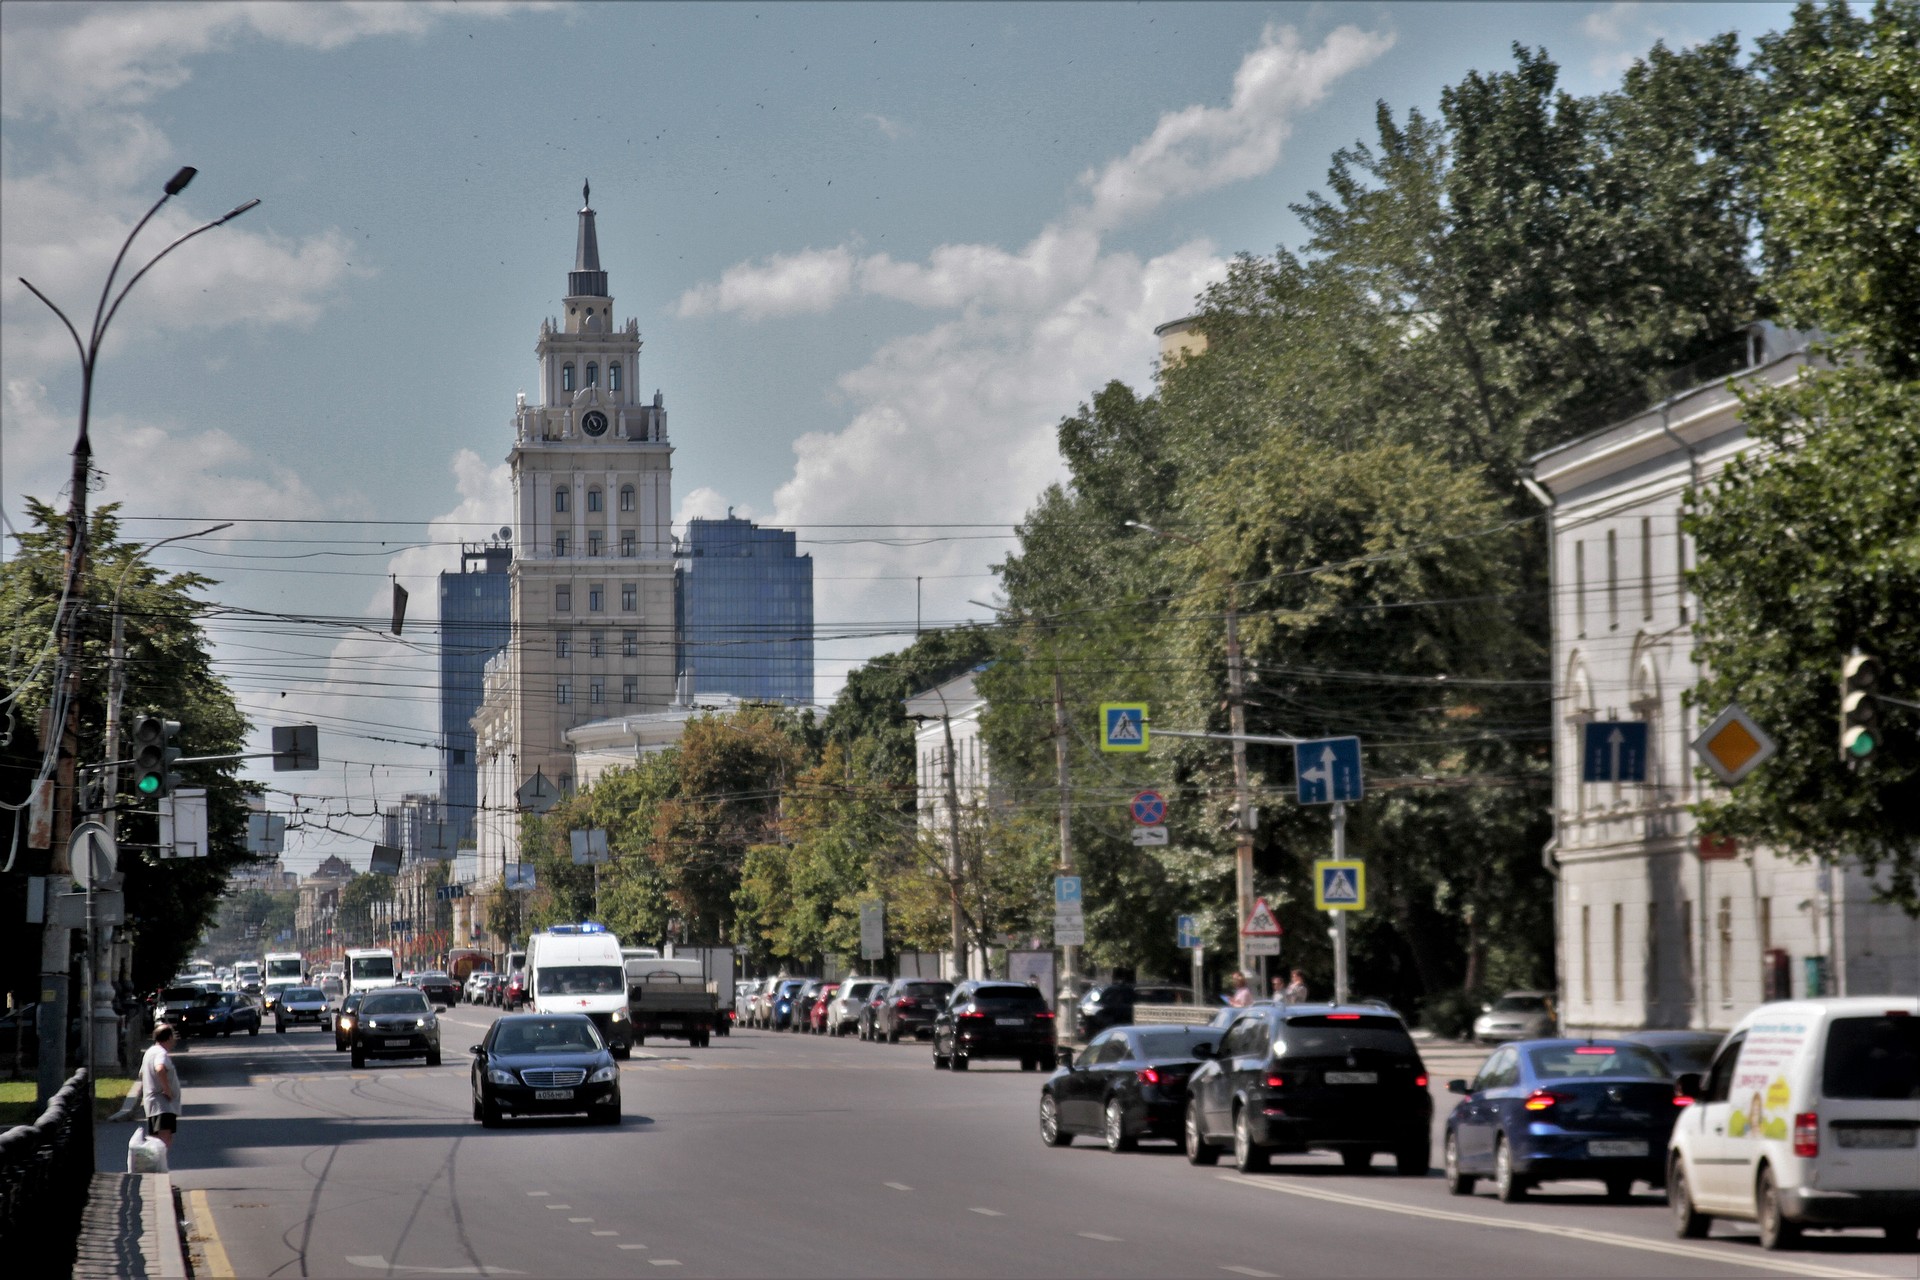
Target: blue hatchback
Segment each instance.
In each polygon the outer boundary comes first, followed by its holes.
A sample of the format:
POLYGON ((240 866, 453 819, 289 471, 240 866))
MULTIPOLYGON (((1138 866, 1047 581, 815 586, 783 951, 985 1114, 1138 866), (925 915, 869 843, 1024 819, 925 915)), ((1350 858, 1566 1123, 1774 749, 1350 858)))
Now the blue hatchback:
POLYGON ((1472 1081, 1450 1080, 1449 1091, 1465 1096, 1445 1122, 1444 1163, 1450 1191, 1458 1196, 1470 1194, 1480 1177, 1491 1177, 1500 1200, 1521 1200, 1533 1185, 1552 1180, 1596 1180, 1604 1183, 1610 1199, 1628 1199, 1636 1180, 1663 1185, 1666 1146, 1681 1106, 1688 1105, 1659 1056, 1646 1047, 1625 1040, 1525 1040, 1496 1049, 1472 1081))

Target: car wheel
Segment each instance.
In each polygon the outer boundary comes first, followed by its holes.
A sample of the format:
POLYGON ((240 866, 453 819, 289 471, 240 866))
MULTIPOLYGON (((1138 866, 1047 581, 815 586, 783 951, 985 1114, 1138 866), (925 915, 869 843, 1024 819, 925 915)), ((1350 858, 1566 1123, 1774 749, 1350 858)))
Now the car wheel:
POLYGON ((1497 1197, 1503 1202, 1512 1203, 1522 1200, 1527 1196, 1528 1188, 1523 1177, 1514 1170, 1510 1145, 1503 1134, 1496 1137, 1494 1182, 1497 1197))
POLYGON ((1137 1148, 1137 1139, 1126 1131, 1125 1124, 1124 1107, 1118 1098, 1108 1100, 1104 1116, 1104 1134, 1106 1146, 1110 1152, 1119 1153, 1137 1148))
POLYGON ((1184 1127, 1184 1145, 1187 1158, 1193 1166, 1212 1166, 1218 1163, 1220 1151, 1206 1142, 1202 1134, 1197 1106, 1190 1104, 1186 1111, 1184 1127))
POLYGON ((276 1024, 276 1034, 285 1034, 287 1029, 285 1023, 277 1021, 276 1024))
POLYGON ((1395 1151, 1395 1171, 1398 1176, 1409 1177, 1424 1177, 1428 1174, 1431 1163, 1431 1144, 1429 1139, 1395 1151))
POLYGON ((1920 1241, 1920 1224, 1908 1222, 1886 1225, 1883 1229, 1884 1236, 1889 1246, 1895 1249, 1906 1251, 1912 1251, 1920 1241))
POLYGON ((1241 1173, 1251 1173, 1263 1171, 1269 1166, 1269 1153, 1253 1141, 1251 1130, 1251 1120, 1247 1110, 1243 1107, 1236 1110, 1234 1120, 1234 1166, 1241 1173))
POLYGON ((1634 1180, 1630 1178, 1614 1178, 1606 1181, 1606 1196, 1611 1201, 1624 1203, 1632 1199, 1634 1180))
POLYGON ((358 1070, 363 1069, 366 1065, 366 1058, 363 1051, 357 1046, 351 1051, 351 1064, 354 1070, 358 1070))
MULTIPOLYGON (((617 1060, 629 1060, 631 1056, 631 1047, 617 1047, 611 1051, 617 1060)), ((640 1042, 636 1037, 636 1043, 640 1042)))
POLYGON ((955 1051, 950 1060, 951 1069, 957 1071, 966 1071, 971 1063, 968 1057, 955 1051))
POLYGON ((472 1098, 472 1118, 476 1121, 482 1121, 484 1117, 482 1101, 477 1097, 472 1098))
POLYGON ((938 1070, 950 1069, 950 1059, 939 1053, 936 1041, 933 1050, 932 1059, 934 1068, 938 1070))
POLYGON ((1368 1150, 1342 1150, 1340 1154, 1344 1171, 1351 1173, 1365 1174, 1370 1171, 1374 1152, 1368 1150))
POLYGON ((490 1128, 498 1127, 502 1122, 502 1116, 498 1106, 490 1101, 483 1099, 479 1106, 479 1118, 483 1127, 490 1128))
POLYGON ((895 1044, 899 1042, 900 1034, 897 1028, 890 1028, 886 1035, 886 1042, 890 1044, 895 1044))
POLYGON ((1477 1180, 1477 1176, 1461 1171, 1456 1135, 1450 1133, 1446 1136, 1443 1151, 1445 1177, 1450 1194, 1457 1196, 1467 1196, 1473 1193, 1477 1180))
POLYGON ((426 1065, 429 1067, 439 1067, 442 1063, 442 1056, 439 1049, 435 1048, 426 1055, 426 1065))
POLYGON ((1795 1248, 1800 1243, 1801 1227, 1785 1217, 1780 1201, 1773 1170, 1769 1167, 1763 1167, 1756 1188, 1756 1222, 1762 1247, 1771 1251, 1795 1248))
POLYGON ((600 1124, 610 1126, 618 1126, 622 1119, 622 1109, 620 1097, 617 1093, 612 1099, 595 1113, 594 1118, 600 1124))
POLYGON ((249 1032, 250 1036, 257 1036, 261 1029, 260 1024, 257 1022, 250 1027, 249 1032))
POLYGON ((1044 1144, 1050 1147, 1064 1147, 1071 1144, 1074 1136, 1060 1125, 1057 1101, 1051 1093, 1042 1093, 1039 1105, 1039 1129, 1044 1144))

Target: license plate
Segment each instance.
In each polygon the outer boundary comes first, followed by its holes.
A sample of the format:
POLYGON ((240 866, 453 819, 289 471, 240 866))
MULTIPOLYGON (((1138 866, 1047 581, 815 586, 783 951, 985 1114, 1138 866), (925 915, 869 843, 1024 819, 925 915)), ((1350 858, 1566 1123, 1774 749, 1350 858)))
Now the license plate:
POLYGON ((552 1090, 536 1090, 534 1099, 542 1101, 554 1101, 569 1100, 573 1098, 574 1092, 570 1089, 554 1089, 552 1090))
POLYGON ((384 1041, 387 1048, 398 1048, 405 1047, 411 1042, 406 1038, 389 1038, 384 1041))
POLYGON ((1330 1071, 1324 1074, 1326 1083, 1332 1085, 1369 1085, 1378 1083, 1377 1072, 1339 1071, 1330 1071))
POLYGON ((1843 1127, 1835 1126, 1833 1130, 1837 1144, 1840 1148, 1859 1149, 1898 1149, 1911 1148, 1916 1145, 1916 1129, 1907 1127, 1843 1127))
POLYGON ((1012 1026, 1016 1027, 1025 1025, 1025 1019, 1016 1017, 1008 1018, 996 1018, 996 1025, 1003 1026, 1012 1026))
POLYGON ((683 1024, 679 1022, 674 1022, 664 1021, 659 1024, 662 1030, 678 1030, 683 1029, 683 1024))
POLYGON ((1644 1140, 1590 1140, 1587 1145, 1589 1155, 1595 1157, 1647 1157, 1650 1145, 1644 1140))

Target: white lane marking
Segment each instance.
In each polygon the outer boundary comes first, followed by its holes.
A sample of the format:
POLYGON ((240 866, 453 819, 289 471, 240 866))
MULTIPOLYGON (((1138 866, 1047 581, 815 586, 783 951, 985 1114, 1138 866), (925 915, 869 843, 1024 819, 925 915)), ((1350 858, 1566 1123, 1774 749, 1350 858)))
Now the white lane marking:
POLYGON ((897 1182, 885 1182, 882 1185, 900 1192, 909 1192, 913 1190, 912 1186, 897 1182))
POLYGON ((1251 1277, 1262 1278, 1262 1280, 1278 1280, 1277 1274, 1239 1265, 1223 1265, 1219 1269, 1236 1274, 1251 1277))
POLYGON ((570 1223, 590 1223, 595 1220, 590 1217, 584 1217, 574 1216, 567 1219, 570 1223))
POLYGON ((1116 1243, 1125 1242, 1120 1238, 1095 1232, 1078 1232, 1079 1237, 1095 1241, 1116 1243))
POLYGON ((434 1267, 391 1263, 382 1255, 350 1255, 345 1258, 346 1263, 359 1267, 396 1273, 458 1275, 523 1275, 527 1273, 510 1269, 487 1266, 434 1267))
POLYGON ((547 1191, 543 1190, 535 1190, 524 1193, 530 1197, 543 1197, 551 1194, 547 1191))
POLYGON ((993 1217, 1006 1216, 1003 1212, 989 1208, 975 1207, 970 1207, 969 1211, 980 1215, 993 1217))
POLYGON ((1257 1180, 1236 1175, 1218 1175, 1220 1180, 1236 1185, 1433 1220, 1527 1232, 1754 1269, 1835 1280, 1885 1280, 1869 1272, 1818 1266, 1800 1259, 1778 1261, 1757 1255, 1741 1255, 1709 1247, 1536 1221, 1513 1220, 1480 1214, 1445 1210, 1364 1197, 1282 1181, 1257 1180))
POLYGON ((553 1203, 550 1202, 543 1206, 550 1210, 567 1210, 571 1209, 571 1204, 553 1203))
POLYGON ((634 1243, 622 1243, 617 1246, 623 1250, 643 1250, 647 1247, 642 1244, 634 1243))
POLYGON ((676 1259, 648 1259, 650 1265, 664 1267, 671 1266, 676 1267, 682 1265, 681 1261, 676 1259))
POLYGON ((617 1237, 618 1232, 611 1230, 594 1230, 591 1234, 596 1237, 617 1237))

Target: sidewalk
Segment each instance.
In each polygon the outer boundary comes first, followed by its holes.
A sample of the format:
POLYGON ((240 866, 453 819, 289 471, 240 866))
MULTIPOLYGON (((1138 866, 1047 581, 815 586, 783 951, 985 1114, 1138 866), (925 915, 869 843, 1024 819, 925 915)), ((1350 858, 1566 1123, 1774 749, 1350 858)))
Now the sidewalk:
POLYGON ((94 1172, 78 1238, 73 1276, 77 1280, 143 1280, 161 1278, 184 1280, 190 1276, 182 1239, 178 1199, 169 1174, 126 1174, 127 1148, 136 1124, 102 1120, 94 1127, 94 1172))

